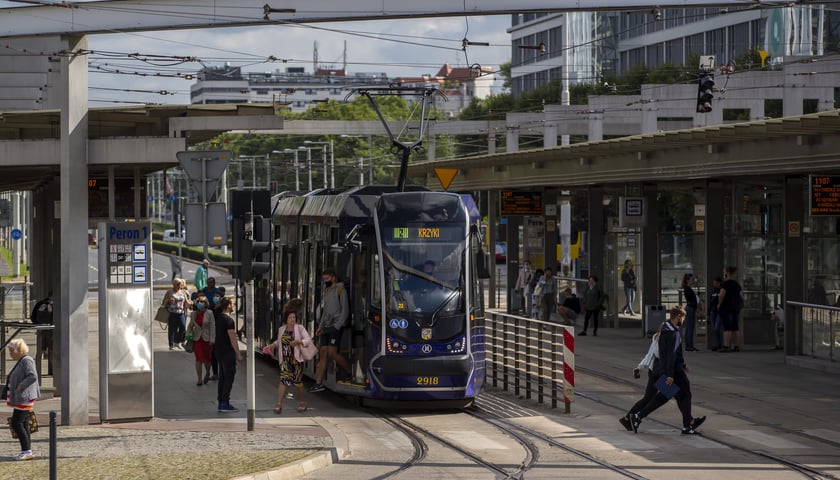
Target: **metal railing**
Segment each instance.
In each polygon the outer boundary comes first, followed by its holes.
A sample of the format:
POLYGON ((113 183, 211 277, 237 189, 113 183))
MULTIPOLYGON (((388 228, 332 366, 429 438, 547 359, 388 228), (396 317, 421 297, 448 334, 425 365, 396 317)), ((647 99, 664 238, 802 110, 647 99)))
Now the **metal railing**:
POLYGON ((574 399, 574 327, 532 319, 495 310, 487 310, 486 315, 485 334, 487 371, 487 382, 506 391, 512 390, 515 395, 519 396, 524 392, 525 399, 532 399, 535 395, 537 402, 544 403, 549 400, 552 408, 556 408, 561 401, 564 405, 566 414, 570 412, 570 406, 574 399))
POLYGON ((27 281, 21 282, 5 282, 0 285, 0 320, 4 319, 9 320, 23 320, 28 319, 30 306, 31 295, 30 290, 32 283, 27 281))
POLYGON ((800 346, 802 354, 811 356, 818 359, 837 361, 840 350, 840 308, 835 307, 788 301, 785 305, 785 325, 802 325, 800 346))

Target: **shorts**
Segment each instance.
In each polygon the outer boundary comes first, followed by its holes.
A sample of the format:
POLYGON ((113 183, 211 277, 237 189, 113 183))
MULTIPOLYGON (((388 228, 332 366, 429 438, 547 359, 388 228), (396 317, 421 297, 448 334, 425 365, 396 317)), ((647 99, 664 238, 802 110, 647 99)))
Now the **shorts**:
POLYGON ((738 321, 740 312, 737 312, 724 309, 720 309, 718 312, 719 318, 722 325, 723 331, 739 331, 739 323, 738 321))
POLYGON ((343 330, 324 330, 322 334, 319 337, 319 341, 318 345, 321 347, 326 346, 331 346, 338 347, 342 336, 343 330))

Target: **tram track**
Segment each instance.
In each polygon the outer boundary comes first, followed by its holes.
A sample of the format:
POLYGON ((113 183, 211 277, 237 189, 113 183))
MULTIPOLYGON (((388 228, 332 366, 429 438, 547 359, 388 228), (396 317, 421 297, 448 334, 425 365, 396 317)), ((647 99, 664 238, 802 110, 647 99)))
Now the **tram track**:
MULTIPOLYGON (((811 480, 840 480, 840 478, 834 475, 784 457, 759 450, 748 448, 726 440, 714 434, 702 433, 703 437, 732 449, 775 462, 811 480)), ((838 443, 773 424, 756 420, 748 416, 740 414, 734 414, 718 408, 705 404, 704 407, 720 415, 729 416, 764 427, 797 436, 829 446, 840 447, 838 443)), ((605 400, 599 396, 589 394, 579 388, 575 390, 576 395, 598 404, 615 409, 622 414, 626 413, 626 408, 605 400)), ((630 384, 637 388, 638 386, 624 379, 599 371, 585 368, 577 367, 577 371, 601 378, 614 383, 625 384, 630 384)), ((646 421, 677 429, 682 427, 662 421, 646 417, 646 421)))
POLYGON ((467 413, 481 421, 490 424, 520 444, 525 452, 525 456, 521 463, 513 468, 502 465, 488 459, 414 422, 400 416, 383 411, 375 410, 373 414, 400 431, 408 437, 413 445, 415 450, 413 455, 394 470, 373 478, 381 480, 392 478, 414 467, 420 466, 422 461, 428 456, 428 445, 424 439, 429 439, 489 470, 503 479, 519 480, 524 478, 524 473, 535 466, 539 460, 539 449, 526 436, 502 427, 490 420, 467 413))

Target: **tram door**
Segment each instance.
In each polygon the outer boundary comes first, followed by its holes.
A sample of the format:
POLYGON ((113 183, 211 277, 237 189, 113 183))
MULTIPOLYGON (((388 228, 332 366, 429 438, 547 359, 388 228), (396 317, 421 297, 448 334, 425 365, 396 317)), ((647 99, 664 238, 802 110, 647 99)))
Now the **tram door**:
POLYGON ((616 226, 610 228, 605 240, 605 279, 599 279, 610 299, 606 318, 612 319, 612 325, 616 327, 629 320, 641 320, 643 304, 640 294, 642 290, 641 280, 643 269, 641 258, 641 230, 616 226), (621 275, 626 260, 630 260, 636 277, 636 288, 630 305, 632 312, 625 309, 627 299, 621 275))

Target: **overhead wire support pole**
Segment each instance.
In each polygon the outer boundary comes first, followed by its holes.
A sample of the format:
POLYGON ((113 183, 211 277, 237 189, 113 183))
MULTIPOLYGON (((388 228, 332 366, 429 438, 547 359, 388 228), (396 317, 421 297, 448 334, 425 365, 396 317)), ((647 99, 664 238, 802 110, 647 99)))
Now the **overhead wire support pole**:
POLYGON ((446 101, 446 96, 436 88, 387 87, 379 88, 360 89, 349 93, 345 98, 346 102, 355 92, 367 98, 372 108, 382 123, 392 142, 392 152, 401 151, 401 162, 398 183, 398 191, 403 192, 406 185, 408 161, 412 151, 422 152, 422 142, 425 127, 427 106, 432 96, 439 95, 446 101), (380 95, 421 96, 421 109, 417 141, 400 142, 390 129, 388 124, 373 98, 380 95))

